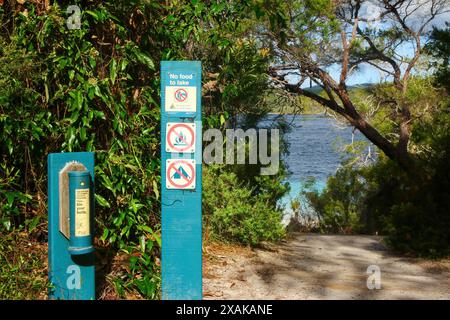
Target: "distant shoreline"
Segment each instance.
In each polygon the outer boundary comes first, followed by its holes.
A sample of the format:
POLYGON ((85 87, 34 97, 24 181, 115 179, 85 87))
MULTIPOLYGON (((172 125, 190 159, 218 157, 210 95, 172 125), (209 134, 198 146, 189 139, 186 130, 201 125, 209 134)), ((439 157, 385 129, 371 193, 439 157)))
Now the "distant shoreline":
POLYGON ((289 113, 273 112, 269 112, 268 115, 327 115, 323 112, 319 112, 321 113, 316 112, 308 113, 289 113))

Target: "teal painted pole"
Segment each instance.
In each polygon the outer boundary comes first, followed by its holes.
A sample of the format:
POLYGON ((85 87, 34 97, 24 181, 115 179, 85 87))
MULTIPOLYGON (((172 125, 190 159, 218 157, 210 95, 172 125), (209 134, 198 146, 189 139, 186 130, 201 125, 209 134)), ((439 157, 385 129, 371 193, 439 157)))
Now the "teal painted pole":
POLYGON ((90 152, 76 152, 74 153, 53 153, 48 155, 48 250, 49 280, 50 284, 49 293, 49 299, 74 300, 95 300, 95 280, 94 249, 92 245, 92 236, 94 232, 94 154, 90 152))
POLYGON ((197 300, 202 299, 202 133, 201 110, 201 61, 161 61, 161 177, 162 223, 162 300, 197 300))

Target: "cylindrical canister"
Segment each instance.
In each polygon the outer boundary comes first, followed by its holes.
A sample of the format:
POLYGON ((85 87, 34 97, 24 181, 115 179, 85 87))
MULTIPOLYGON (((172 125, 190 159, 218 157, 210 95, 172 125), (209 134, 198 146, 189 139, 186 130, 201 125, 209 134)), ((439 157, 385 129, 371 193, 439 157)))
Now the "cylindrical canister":
POLYGON ((70 231, 70 237, 69 252, 73 255, 78 255, 90 253, 94 251, 92 243, 91 216, 92 212, 90 180, 90 175, 88 171, 68 171, 69 185, 70 231))

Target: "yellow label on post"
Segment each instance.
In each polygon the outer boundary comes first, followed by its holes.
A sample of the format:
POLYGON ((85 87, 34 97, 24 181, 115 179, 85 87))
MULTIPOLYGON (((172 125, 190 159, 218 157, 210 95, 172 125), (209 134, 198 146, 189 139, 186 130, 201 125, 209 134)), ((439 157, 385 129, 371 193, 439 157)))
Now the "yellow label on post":
POLYGON ((90 216, 89 212, 90 208, 90 196, 89 189, 76 189, 75 192, 75 236, 79 237, 82 236, 86 236, 90 235, 90 220, 89 216, 90 216))

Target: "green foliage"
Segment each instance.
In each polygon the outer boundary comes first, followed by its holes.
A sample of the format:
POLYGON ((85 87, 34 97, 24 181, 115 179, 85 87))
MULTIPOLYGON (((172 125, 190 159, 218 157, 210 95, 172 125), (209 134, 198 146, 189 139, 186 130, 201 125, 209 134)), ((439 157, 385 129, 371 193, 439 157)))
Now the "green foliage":
MULTIPOLYGON (((156 102, 158 95, 154 60, 145 49, 145 44, 130 40, 132 31, 118 21, 112 8, 105 5, 93 3, 91 9, 83 11, 81 30, 68 30, 65 24, 64 15, 56 4, 47 12, 38 14, 32 4, 28 5, 28 14, 14 17, 16 25, 9 39, 2 39, 4 47, 0 56, 1 61, 0 116, 2 171, 2 226, 10 228, 12 223, 16 228, 36 215, 45 215, 46 205, 46 157, 49 152, 96 151, 96 220, 101 239, 112 247, 123 248, 140 248, 141 257, 146 263, 140 270, 143 275, 132 274, 146 284, 130 283, 146 290, 140 290, 144 296, 149 298, 158 296, 157 274, 159 269, 155 262, 160 250, 159 223, 159 159, 155 156, 159 149, 159 109, 156 102), (144 82, 143 76, 151 80, 144 82)), ((149 28, 148 33, 155 32, 155 28, 149 28)))
MULTIPOLYGON (((264 4, 258 2, 253 6, 251 1, 238 1, 228 4, 224 10, 219 12, 215 11, 215 5, 208 9, 206 5, 195 2, 209 18, 210 23, 199 31, 199 44, 191 52, 192 59, 201 59, 206 70, 203 97, 203 119, 205 127, 222 129, 239 127, 245 129, 255 126, 271 110, 264 95, 269 89, 267 70, 270 61, 267 48, 246 36, 245 32, 252 27, 252 23, 248 18, 264 4), (226 15, 230 19, 223 19, 226 15), (240 18, 240 23, 235 22, 240 18)), ((284 234, 281 225, 281 212, 276 208, 276 204, 286 191, 286 186, 280 184, 285 175, 284 168, 277 175, 269 177, 259 177, 260 166, 254 165, 226 165, 220 167, 212 166, 204 170, 203 191, 203 210, 206 233, 217 239, 255 245, 264 240, 277 240, 284 234), (222 182, 225 189, 220 189, 215 178, 222 182)), ((186 19, 182 14, 173 18, 179 20, 186 19)))
POLYGON ((228 50, 219 73, 218 80, 221 93, 221 107, 229 112, 236 118, 237 115, 245 117, 247 123, 243 124, 244 128, 252 124, 248 122, 254 122, 267 114, 269 108, 262 98, 262 93, 268 89, 268 77, 266 73, 268 66, 268 57, 264 52, 257 49, 256 44, 252 41, 238 41, 228 50), (221 89, 220 85, 224 86, 221 89))
POLYGON ((322 193, 315 190, 308 190, 303 192, 306 201, 318 216, 319 222, 318 228, 321 232, 330 233, 349 233, 361 231, 359 215, 359 209, 363 204, 364 199, 363 196, 365 188, 365 184, 359 175, 359 173, 352 165, 345 165, 337 171, 335 175, 330 177, 327 182, 326 188, 322 193))
POLYGON ((49 286, 46 270, 46 249, 44 245, 27 239, 26 234, 17 231, 9 233, 0 233, 0 300, 11 299, 45 299, 49 286))
MULTIPOLYGON (((335 175, 328 179, 327 188, 322 192, 306 192, 307 201, 320 217, 320 230, 327 232, 350 232, 379 233, 386 236, 386 240, 394 249, 415 255, 435 258, 450 255, 450 198, 448 194, 450 187, 450 113, 447 93, 431 86, 427 91, 423 88, 434 82, 429 79, 414 79, 411 84, 411 91, 406 94, 412 101, 415 96, 417 104, 428 105, 429 112, 421 117, 412 127, 411 148, 417 156, 418 166, 422 172, 418 173, 413 176, 407 174, 381 153, 374 164, 366 166, 344 164, 335 175)), ((374 118, 383 116, 379 114, 374 118)))
POLYGON ((110 279, 114 286, 119 298, 123 299, 127 297, 127 294, 137 294, 143 297, 156 300, 161 298, 160 292, 161 288, 161 280, 159 259, 156 258, 157 264, 152 257, 154 249, 153 244, 155 239, 151 238, 150 242, 148 238, 141 237, 140 245, 138 246, 131 245, 126 248, 121 250, 119 254, 124 254, 129 257, 128 262, 124 266, 125 272, 120 276, 110 279))
POLYGON ((368 174, 368 180, 374 187, 367 193, 367 206, 365 215, 371 218, 375 225, 379 227, 381 232, 389 236, 387 240, 392 247, 400 251, 433 258, 450 255, 450 223, 448 191, 450 187, 449 164, 449 144, 447 140, 442 146, 444 154, 427 164, 433 167, 433 173, 425 182, 405 175, 393 164, 389 162, 381 163, 374 167, 368 174))
POLYGON ((450 212, 448 192, 450 187, 449 166, 449 147, 448 142, 443 142, 442 148, 446 149, 434 162, 422 165, 433 166, 433 174, 425 181, 421 181, 413 177, 409 177, 393 163, 383 157, 375 165, 365 168, 341 168, 336 175, 329 178, 326 190, 322 193, 314 192, 306 193, 308 202, 320 216, 319 227, 322 232, 337 232, 342 233, 357 232, 385 235, 387 243, 393 248, 401 252, 415 255, 435 258, 450 255, 450 212))
MULTIPOLYGON (((434 85, 434 79, 431 77, 411 77, 408 82, 408 86, 406 92, 401 92, 391 83, 383 83, 349 90, 350 96, 353 102, 358 108, 359 112, 382 134, 387 137, 389 141, 397 142, 400 131, 400 124, 402 121, 401 113, 392 110, 395 106, 408 105, 413 119, 411 126, 416 127, 431 119, 441 103, 445 95, 444 91, 434 85)), ((418 147, 417 143, 414 148, 418 147)), ((415 128, 412 128, 413 133, 415 128)))
POLYGON ((208 78, 205 86, 207 90, 204 95, 203 108, 204 119, 209 127, 221 128, 227 120, 232 127, 236 126, 238 117, 244 117, 246 123, 242 124, 245 127, 251 125, 247 121, 256 122, 267 114, 270 108, 264 98, 263 93, 268 90, 268 77, 266 73, 268 66, 268 56, 264 50, 259 50, 257 44, 253 41, 243 40, 239 40, 213 53, 216 64, 209 67, 210 73, 206 74, 208 78))
POLYGON ((282 212, 276 206, 272 200, 268 198, 271 190, 283 195, 286 190, 284 186, 279 184, 274 185, 273 180, 271 186, 267 183, 268 190, 264 192, 256 192, 251 186, 241 182, 235 173, 225 170, 219 166, 210 166, 205 170, 203 184, 203 213, 207 228, 206 232, 209 234, 212 239, 244 243, 245 244, 255 245, 263 241, 275 241, 281 239, 285 234, 284 229, 281 223, 282 212))
POLYGON ((278 5, 279 14, 285 17, 282 23, 278 22, 278 28, 271 27, 274 32, 278 32, 278 36, 281 44, 284 44, 286 48, 295 47, 294 56, 307 55, 313 53, 321 56, 325 53, 319 51, 331 42, 339 24, 334 14, 336 5, 334 1, 328 0, 317 0, 295 1, 289 0, 283 5, 278 5), (286 29, 289 30, 287 35, 285 35, 286 29), (295 39, 295 41, 285 41, 288 39, 290 40, 295 39))
POLYGON ((429 43, 427 44, 425 49, 430 56, 434 58, 434 61, 432 61, 431 66, 435 69, 436 79, 438 84, 445 87, 448 91, 450 89, 450 85, 448 80, 450 77, 450 23, 446 22, 446 29, 440 29, 434 28, 431 34, 429 43))

